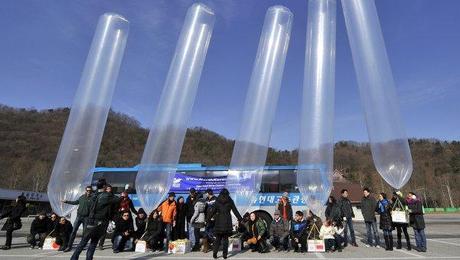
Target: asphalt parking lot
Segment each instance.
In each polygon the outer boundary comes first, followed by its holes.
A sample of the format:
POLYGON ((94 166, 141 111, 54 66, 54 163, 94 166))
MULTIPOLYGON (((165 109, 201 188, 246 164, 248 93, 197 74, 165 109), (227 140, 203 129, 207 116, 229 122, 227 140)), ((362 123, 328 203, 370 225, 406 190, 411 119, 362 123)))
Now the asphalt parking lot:
MULTIPOLYGON (((391 251, 385 251, 384 249, 368 248, 364 247, 365 228, 362 223, 355 223, 355 226, 359 247, 348 247, 341 252, 327 253, 316 253, 272 252, 265 254, 254 253, 249 251, 245 251, 229 255, 229 259, 296 259, 304 258, 345 259, 460 259, 460 214, 450 214, 440 215, 426 215, 427 229, 426 228, 428 250, 425 254, 414 250, 408 251, 404 249, 391 251)), ((51 251, 45 251, 36 249, 30 250, 25 240, 26 231, 29 227, 25 224, 22 231, 17 233, 13 240, 13 248, 8 251, 0 251, 0 259, 69 259, 72 252, 66 253, 51 251)), ((125 252, 117 254, 113 254, 110 248, 110 241, 107 241, 105 251, 96 250, 95 259, 212 259, 212 253, 203 254, 205 253, 194 252, 183 255, 167 255, 163 253, 145 253, 125 252)), ((5 232, 0 232, 0 243, 4 244, 5 236, 5 232)), ((80 259, 85 259, 85 250, 80 257, 80 259)), ((412 234, 411 236, 412 242, 415 244, 412 234)), ((413 234, 412 229, 408 233, 413 234)), ((222 259, 220 252, 218 257, 222 259)), ((396 231, 393 236, 396 238, 396 231)))

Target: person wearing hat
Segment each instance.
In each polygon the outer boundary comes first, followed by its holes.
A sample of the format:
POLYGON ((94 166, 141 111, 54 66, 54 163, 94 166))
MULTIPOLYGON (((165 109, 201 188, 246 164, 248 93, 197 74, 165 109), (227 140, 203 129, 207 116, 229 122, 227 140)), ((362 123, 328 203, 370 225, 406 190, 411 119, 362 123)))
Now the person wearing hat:
POLYGON ((168 252, 168 247, 169 243, 172 239, 172 229, 175 225, 176 208, 175 193, 171 191, 168 195, 168 199, 166 200, 162 203, 160 205, 157 209, 161 216, 162 216, 162 220, 165 228, 166 234, 166 243, 165 252, 168 252))
POLYGON ((278 203, 277 207, 278 211, 279 209, 280 215, 285 221, 291 221, 293 218, 293 213, 291 204, 289 200, 289 196, 288 192, 284 192, 278 203))
POLYGON ((270 238, 270 244, 274 246, 276 250, 280 251, 285 250, 285 251, 289 249, 288 243, 289 241, 289 221, 285 221, 280 215, 280 211, 277 209, 274 213, 274 217, 272 222, 270 226, 270 232, 269 230, 270 238))
POLYGON ((194 207, 197 201, 197 193, 195 189, 191 188, 189 191, 189 195, 186 200, 186 217, 187 223, 188 237, 193 246, 195 243, 194 228, 191 222, 191 219, 194 214, 194 207))
POLYGON ((409 210, 409 216, 410 226, 413 227, 416 244, 415 250, 421 252, 426 252, 427 250, 426 236, 424 231, 425 227, 425 223, 423 213, 423 207, 422 203, 413 192, 409 192, 406 198, 406 200, 409 210))
POLYGON ((13 230, 14 231, 20 229, 22 226, 21 217, 26 210, 26 197, 23 195, 21 195, 17 197, 15 206, 0 216, 0 220, 1 219, 8 217, 7 221, 6 221, 1 230, 6 232, 6 237, 5 244, 2 248, 3 250, 7 250, 11 249, 12 237, 13 230))
MULTIPOLYGON (((397 234, 397 244, 396 248, 401 250, 402 246, 402 242, 401 241, 402 237, 402 233, 404 233, 406 242, 406 247, 408 251, 411 250, 411 246, 410 239, 407 228, 408 228, 408 223, 400 223, 392 222, 393 226, 396 228, 397 234)), ((393 192, 393 196, 391 200, 393 210, 402 211, 407 211, 407 202, 404 200, 403 195, 401 191, 395 191, 397 192, 393 192)))

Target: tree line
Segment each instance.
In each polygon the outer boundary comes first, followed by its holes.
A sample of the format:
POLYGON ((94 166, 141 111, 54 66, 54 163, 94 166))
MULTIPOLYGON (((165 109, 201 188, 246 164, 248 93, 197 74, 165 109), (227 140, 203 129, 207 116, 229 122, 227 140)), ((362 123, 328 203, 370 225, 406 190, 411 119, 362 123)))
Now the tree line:
MULTIPOLYGON (((70 110, 69 108, 62 108, 41 110, 18 108, 0 105, 0 169, 1 173, 0 188, 45 191, 70 110)), ((409 139, 414 165, 414 170, 411 179, 402 191, 413 191, 423 198, 426 206, 433 207, 447 207, 453 204, 457 207, 460 203, 460 169, 460 141, 444 141, 433 139, 409 139)), ((129 167, 139 164, 149 131, 142 127, 136 119, 121 113, 110 111, 96 166, 115 167, 129 167)), ((392 189, 385 182, 376 171, 372 159, 369 144, 345 141, 335 143, 334 158, 334 167, 342 173, 346 179, 356 182, 373 190, 391 193, 392 189)), ((229 165, 235 141, 203 128, 188 128, 180 159, 180 163, 201 163, 205 165, 229 165)), ((297 150, 281 150, 269 148, 267 159, 268 165, 282 165, 297 164, 297 150)))

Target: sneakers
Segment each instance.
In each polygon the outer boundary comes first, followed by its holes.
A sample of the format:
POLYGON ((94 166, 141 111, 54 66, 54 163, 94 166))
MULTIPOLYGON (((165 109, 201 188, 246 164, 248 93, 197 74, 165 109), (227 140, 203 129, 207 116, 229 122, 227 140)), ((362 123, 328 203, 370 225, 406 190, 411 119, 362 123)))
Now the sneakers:
POLYGON ((379 249, 380 248, 382 248, 378 245, 374 246, 379 249))
POLYGON ((365 244, 365 247, 370 248, 368 247, 372 247, 368 244, 365 244))
POLYGON ((36 247, 32 245, 33 246, 30 246, 31 251, 32 250, 36 247))

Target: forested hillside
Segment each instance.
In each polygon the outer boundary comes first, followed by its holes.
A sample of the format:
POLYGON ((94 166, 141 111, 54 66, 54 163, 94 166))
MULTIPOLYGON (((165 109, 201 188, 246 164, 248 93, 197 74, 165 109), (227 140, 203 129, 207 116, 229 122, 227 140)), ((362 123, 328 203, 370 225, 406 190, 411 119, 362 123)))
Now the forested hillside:
MULTIPOLYGON (((0 105, 0 168, 1 174, 0 187, 5 188, 44 191, 46 187, 57 152, 69 112, 69 108, 51 109, 39 111, 32 109, 19 109, 0 105)), ((449 185, 454 204, 460 205, 460 141, 454 141, 450 142, 430 139, 411 139, 410 143, 414 164, 414 173, 409 183, 403 190, 412 190, 426 196, 428 206, 446 206, 450 205, 447 189, 449 185)), ((111 111, 105 131, 98 159, 97 166, 129 167, 139 164, 148 133, 147 129, 142 128, 136 120, 126 115, 111 111)), ((373 190, 391 192, 390 188, 380 177, 373 166, 369 144, 343 141, 336 144, 334 162, 335 168, 343 172, 346 178, 372 188, 373 190)), ((184 163, 198 162, 207 165, 228 165, 231 157, 234 141, 208 130, 201 128, 188 129, 180 161, 184 163)), ((297 151, 291 151, 270 149, 267 160, 267 164, 297 164, 297 151)))

